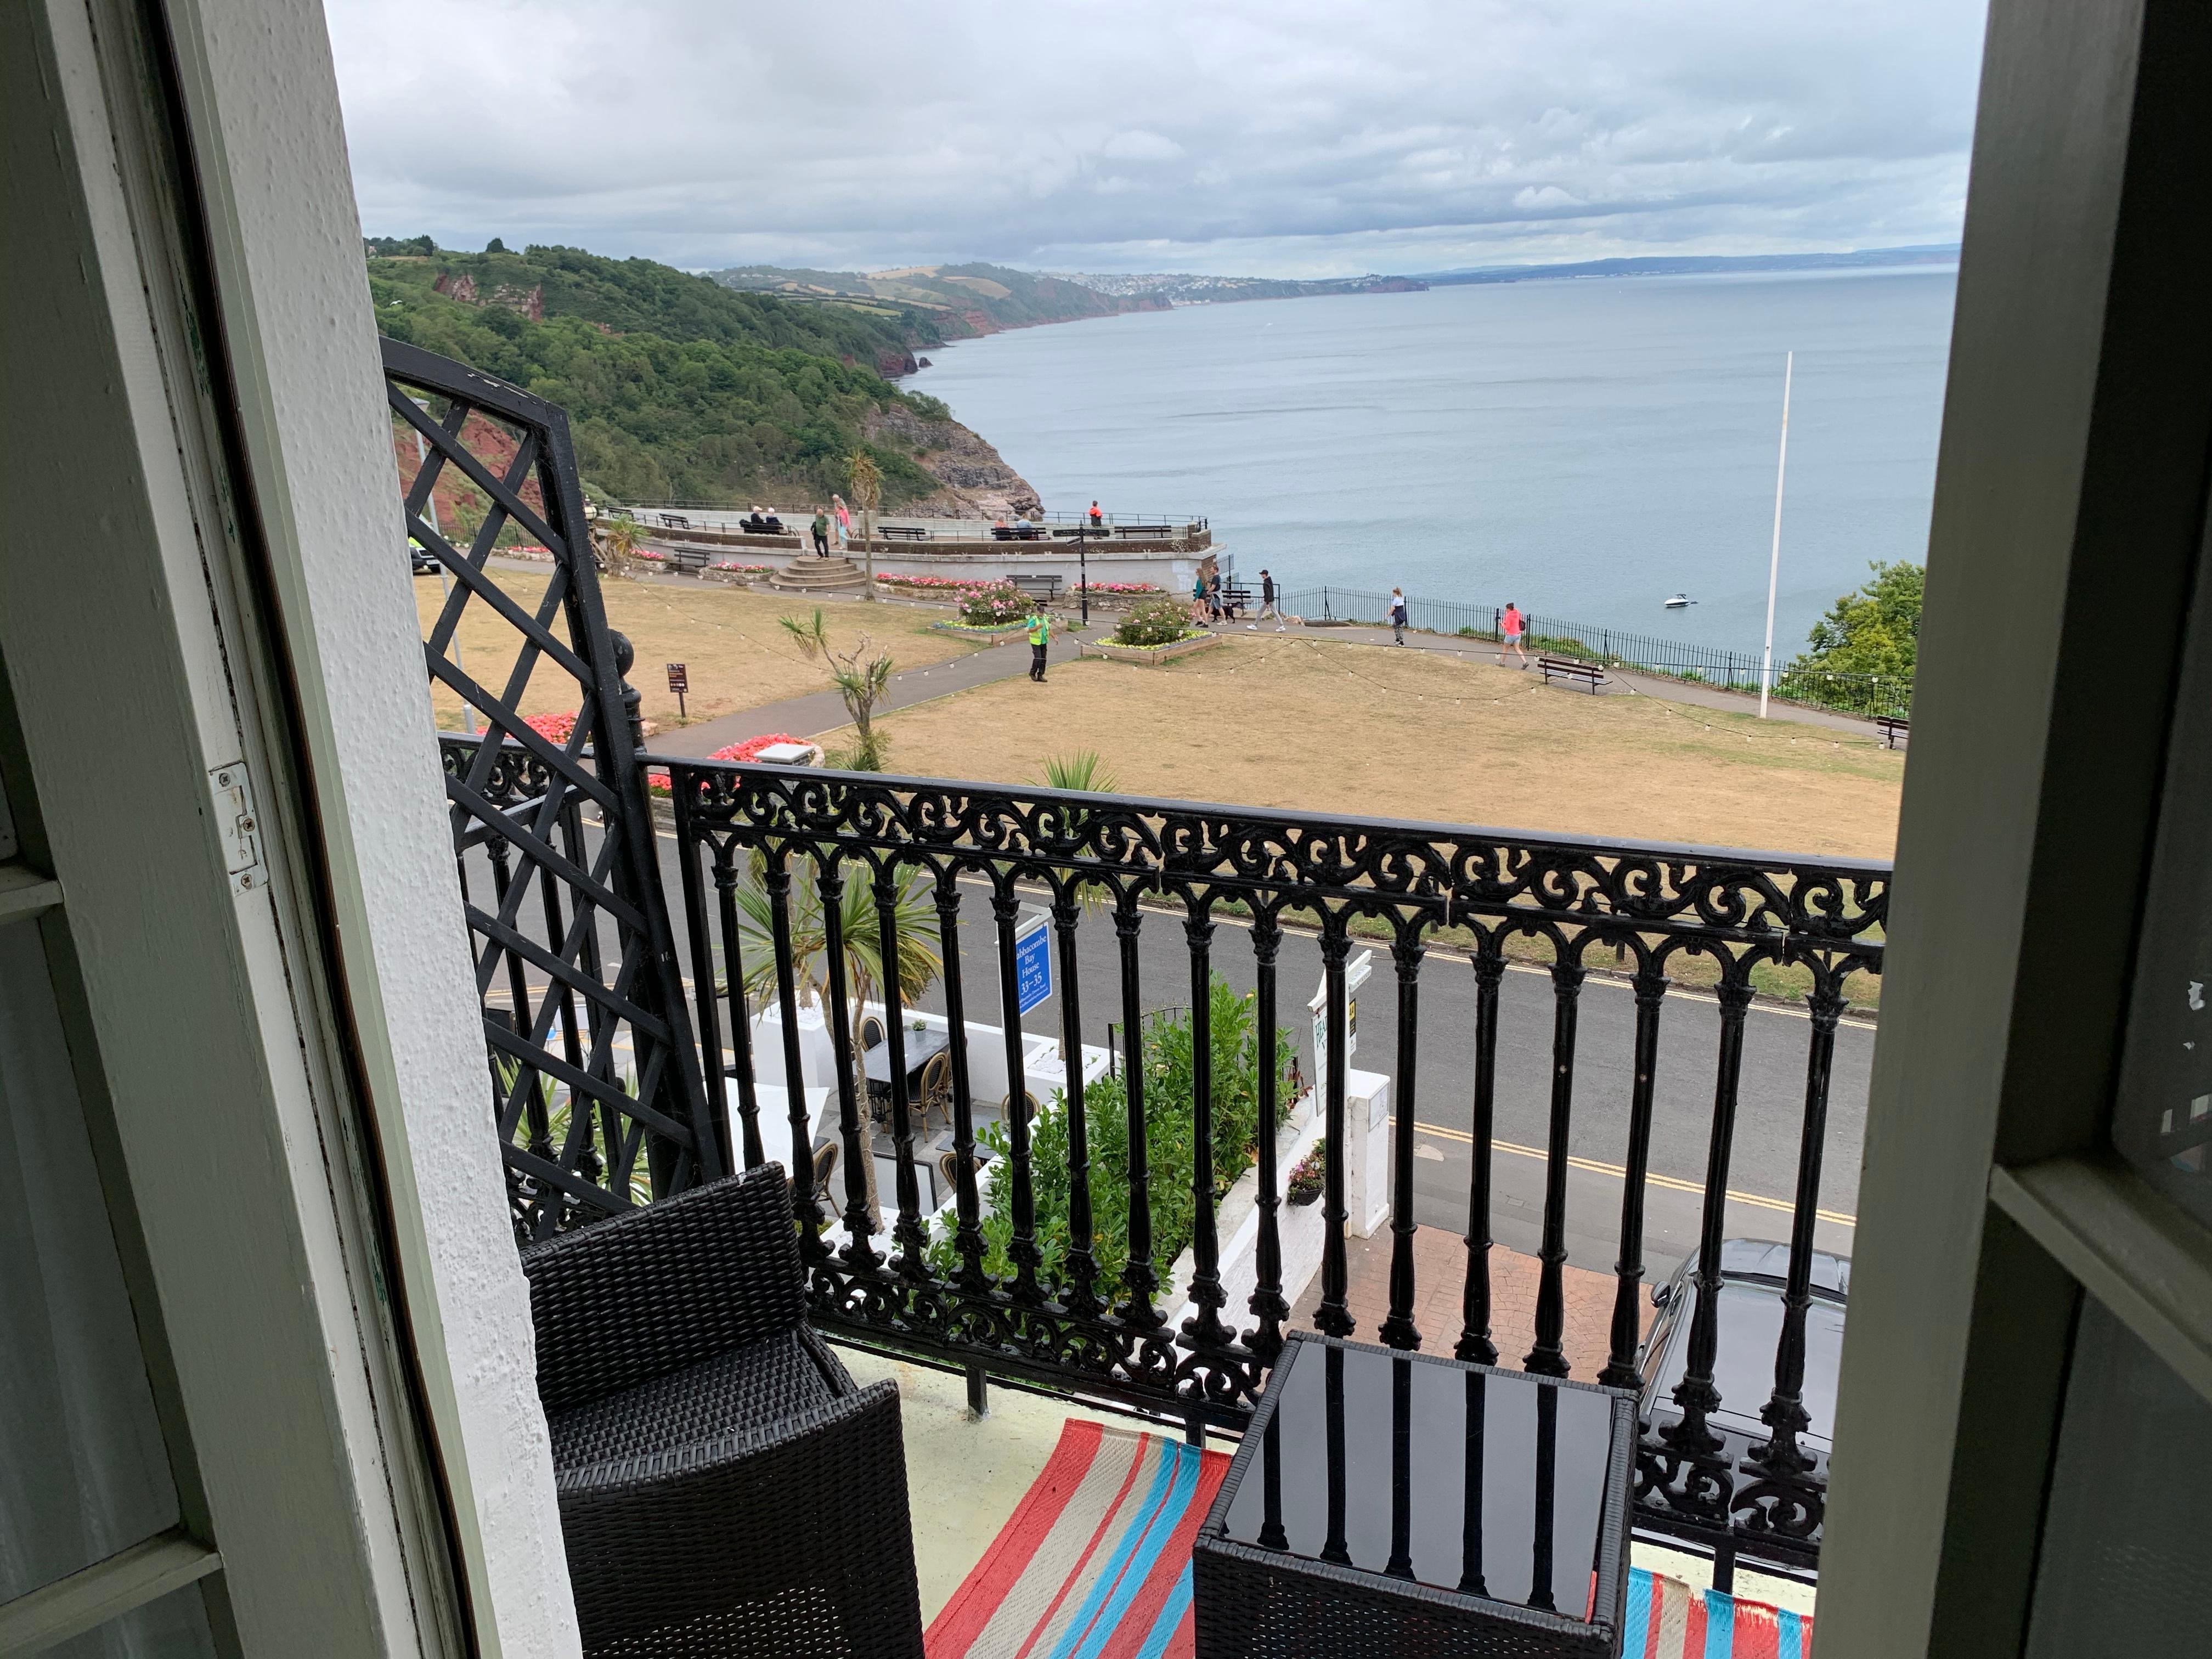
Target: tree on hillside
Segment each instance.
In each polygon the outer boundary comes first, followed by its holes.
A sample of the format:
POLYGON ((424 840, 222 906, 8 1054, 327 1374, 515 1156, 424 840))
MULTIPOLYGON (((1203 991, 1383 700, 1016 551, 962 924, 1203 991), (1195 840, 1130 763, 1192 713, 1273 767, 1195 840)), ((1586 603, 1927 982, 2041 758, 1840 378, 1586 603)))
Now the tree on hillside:
POLYGON ((1924 580, 1924 566, 1902 560, 1871 563, 1873 576, 1858 589, 1840 598, 1808 634, 1809 650, 1791 665, 1792 670, 1874 675, 1910 682, 1915 672, 1924 580))
POLYGON ((848 487, 853 492, 853 501, 862 509, 864 549, 866 566, 866 595, 871 601, 877 598, 873 575, 872 516, 881 500, 882 474, 872 457, 865 450, 856 450, 847 460, 848 487))

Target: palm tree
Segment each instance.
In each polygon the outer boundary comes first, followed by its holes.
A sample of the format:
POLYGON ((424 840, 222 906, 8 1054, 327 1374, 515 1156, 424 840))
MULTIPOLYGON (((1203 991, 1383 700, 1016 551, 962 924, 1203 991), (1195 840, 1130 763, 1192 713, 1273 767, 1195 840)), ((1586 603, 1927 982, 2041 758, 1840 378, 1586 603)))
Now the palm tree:
MULTIPOLYGON (((873 872, 858 866, 846 873, 838 902, 848 1031, 857 1034, 865 1004, 877 997, 885 976, 873 872)), ((942 959, 934 944, 934 905, 923 896, 924 878, 911 871, 896 880, 892 913, 898 953, 897 1008, 884 998, 887 1021, 920 999, 941 972, 942 959)), ((762 1006, 780 994, 772 903, 765 884, 765 860, 757 851, 733 895, 738 919, 738 980, 752 1006, 762 1006)), ((796 861, 788 903, 792 973, 808 1000, 821 1007, 830 992, 829 937, 816 858, 801 854, 796 861)), ((867 1097, 860 1043, 854 1040, 841 1060, 851 1067, 850 1087, 856 1101, 867 1097)), ((860 1164, 868 1209, 881 1222, 872 1159, 860 1164)))
POLYGON ((880 501, 881 472, 874 459, 864 449, 856 449, 847 459, 848 483, 854 502, 861 508, 866 563, 866 597, 872 601, 877 598, 873 576, 872 514, 880 501))
POLYGON ((622 518, 615 520, 602 539, 601 547, 606 574, 621 578, 634 577, 636 573, 636 550, 642 538, 635 519, 622 518))
POLYGON ((1043 763, 1044 781, 1049 787, 1063 791, 1112 793, 1118 789, 1118 781, 1095 750, 1085 750, 1068 754, 1048 757, 1043 763))
MULTIPOLYGON (((876 999, 884 981, 880 927, 872 873, 857 867, 847 874, 839 903, 844 970, 853 1024, 856 1029, 862 1003, 876 999)), ((908 1006, 926 993, 943 969, 936 941, 936 916, 920 873, 909 872, 896 883, 892 919, 898 942, 900 1004, 908 1006)), ((815 860, 803 854, 793 874, 790 908, 793 972, 809 998, 819 1006, 829 996, 828 934, 815 860)), ((734 895, 738 913, 741 985, 756 1004, 776 996, 778 989, 771 904, 764 881, 762 860, 755 855, 750 879, 738 883, 734 895)))
MULTIPOLYGON (((1086 750, 1048 757, 1043 763, 1045 785, 1056 790, 1112 794, 1118 789, 1118 781, 1096 750, 1086 750)), ((1080 890, 1085 910, 1094 913, 1104 908, 1109 891, 1103 883, 1085 883, 1080 890)), ((1067 817, 1070 831, 1079 831, 1087 821, 1086 814, 1072 811, 1067 817)))
POLYGON ((887 741, 874 732, 872 723, 874 707, 886 691, 896 664, 885 653, 867 656, 873 642, 865 632, 851 653, 836 653, 830 645, 823 611, 817 607, 809 622, 787 617, 779 620, 808 659, 821 661, 827 666, 858 731, 854 744, 834 756, 835 763, 845 770, 884 771, 887 741))

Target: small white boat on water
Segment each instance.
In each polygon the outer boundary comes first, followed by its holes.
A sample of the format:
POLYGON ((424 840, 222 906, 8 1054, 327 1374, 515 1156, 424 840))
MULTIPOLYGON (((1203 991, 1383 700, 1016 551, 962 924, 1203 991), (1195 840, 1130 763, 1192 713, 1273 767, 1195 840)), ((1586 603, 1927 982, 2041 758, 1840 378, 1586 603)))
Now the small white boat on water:
POLYGON ((1685 608, 1692 603, 1685 593, 1678 592, 1664 600, 1664 608, 1672 609, 1685 608))

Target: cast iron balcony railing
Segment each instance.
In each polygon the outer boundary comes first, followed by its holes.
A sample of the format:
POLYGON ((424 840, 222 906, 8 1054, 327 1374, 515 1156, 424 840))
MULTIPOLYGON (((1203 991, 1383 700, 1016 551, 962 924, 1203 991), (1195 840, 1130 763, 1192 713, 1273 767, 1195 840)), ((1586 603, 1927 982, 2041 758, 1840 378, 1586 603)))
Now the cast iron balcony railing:
POLYGON ((1234 1431, 1247 1419, 1294 1312, 1284 1256, 1279 982, 1287 949, 1316 951, 1323 1189, 1316 1327, 1354 1334, 1346 1231, 1352 950, 1370 938, 1388 951, 1395 1022, 1388 1185, 1390 1271, 1379 1340, 1406 1351, 1423 1346, 1415 1217, 1416 1101, 1451 1092, 1471 1106, 1457 1357, 1497 1364, 1492 1251, 1497 1127, 1510 966, 1549 978, 1545 1146, 1541 1218, 1529 1372, 1567 1376, 1568 1170, 1595 1090, 1577 1091, 1584 982, 1598 968, 1623 973, 1633 994, 1612 1310, 1603 1383, 1638 1385, 1649 1184, 1667 1011, 1690 994, 1717 1007, 1711 1105, 1698 1195, 1697 1297, 1670 1423, 1645 1423, 1638 1461, 1638 1523, 1789 1563, 1815 1559, 1827 1476, 1805 1410, 1806 1345, 1832 1061, 1850 975, 1881 970, 1888 866, 705 761, 643 755, 627 643, 608 629, 565 417, 557 408, 462 365, 387 340, 384 349, 407 531, 444 572, 424 653, 441 706, 443 771, 488 1042, 487 1111, 501 1141, 518 1236, 540 1237, 767 1161, 769 1113, 781 1110, 815 1321, 849 1340, 1234 1431), (1802 1096, 1755 1097, 1763 1121, 1795 1109, 1797 1150, 1782 1310, 1761 1439, 1717 1425, 1722 1260, 1756 973, 1796 975, 1808 1035, 1802 1096), (951 1198, 924 1220, 916 1120, 938 1103, 910 1097, 902 957, 937 951, 951 1198), (1021 1024, 1025 896, 1043 899, 1060 1032, 1059 1082, 1030 1101, 1038 1057, 1021 1024), (1422 1060, 1422 969, 1433 957, 1466 963, 1474 983, 1471 1062, 1459 1072, 1422 1060), (842 1174, 842 1206, 817 1178, 801 999, 823 1008, 842 1174), (1225 923, 1249 938, 1253 1096, 1217 1054, 1215 968, 1232 956, 1225 923), (1085 1062, 1083 941, 1110 928, 1110 968, 1092 963, 1126 1059, 1108 1086, 1085 1062), (1240 1175, 1231 1118, 1255 1120, 1249 1246, 1225 1273, 1217 1195, 1240 1175), (963 897, 985 901, 975 952, 995 963, 997 1033, 969 1017, 963 897), (863 1026, 880 1023, 886 1091, 881 1134, 863 1110, 863 1026), (1163 1285, 1169 1225, 1189 1231, 1188 1286, 1163 1285), (667 771, 674 842, 656 836, 647 769, 667 771), (1146 994, 1145 947, 1170 931, 1165 995, 1146 994), (684 927, 671 928, 664 859, 673 854, 684 896, 684 927), (1181 1068, 1154 1066, 1148 1033, 1169 1024, 1181 1068), (892 1230, 870 1180, 888 1140, 892 1230), (550 564, 503 565, 500 549, 520 538, 550 564), (874 980, 874 1012, 850 975, 858 963, 874 980), (462 664, 463 619, 483 625, 462 664), (1000 1098, 975 1083, 1004 1066, 1000 1098))
MULTIPOLYGON (((810 1144, 803 1088, 762 1085, 756 1038, 773 1031, 778 1078, 802 1079, 801 1000, 817 988, 830 1044, 844 1201, 818 1187, 804 1156, 789 1170, 817 1322, 855 1340, 1232 1428, 1247 1418, 1289 1322, 1279 1235, 1285 1178, 1273 1133, 1258 1133, 1255 1286, 1243 1308, 1228 1306, 1215 1212, 1217 1132, 1211 984, 1222 921, 1250 939, 1256 1054, 1277 1053, 1281 949, 1293 931, 1318 939, 1326 1072, 1316 1079, 1327 1152, 1316 1328, 1351 1334, 1346 1229, 1348 957, 1364 938, 1388 947, 1395 1008, 1389 1309, 1373 1340, 1419 1349, 1414 1176, 1417 1102, 1446 1086, 1469 1091, 1473 1141, 1460 1329, 1443 1340, 1460 1358, 1501 1363, 1492 1327, 1492 1186, 1501 1000, 1509 957, 1537 957, 1551 979, 1550 1102, 1531 1372, 1564 1376, 1570 1155, 1583 983, 1601 951, 1629 972, 1636 1007, 1609 1353, 1596 1381, 1635 1387, 1644 1307, 1644 1200, 1662 1024, 1680 963, 1703 957, 1719 1030, 1698 1228, 1698 1291, 1674 1423, 1646 1429, 1639 1458, 1639 1523, 1790 1563, 1816 1559, 1826 1460, 1804 1444, 1805 1338, 1835 1036, 1851 973, 1881 969, 1888 866, 1673 846, 1540 839, 1521 834, 647 756, 669 771, 696 1016, 712 1111, 729 1124, 731 1164, 762 1162, 763 1112, 788 1111, 792 1146, 810 1144), (1722 1252, 1754 969, 1771 963, 1809 975, 1808 1039, 1784 1310, 1762 1442, 1716 1427, 1722 1252), (1091 1196, 1101 1125, 1085 1108, 1084 1004, 1102 991, 1125 1032, 1146 1029, 1139 939, 1177 924, 1188 969, 1190 1277, 1186 1318, 1164 1309, 1150 1242, 1161 1194, 1147 1170, 1146 1066, 1121 1066, 1127 1250, 1118 1283, 1103 1273, 1091 1196), (997 980, 996 1012, 1008 1079, 1027 1077, 1016 937, 1025 893, 1048 907, 1066 1082, 1051 1102, 978 1100, 969 1076, 970 968, 961 953, 963 885, 988 901, 997 980), (923 1219, 899 961, 916 947, 941 958, 955 1193, 936 1236, 923 1219), (844 927, 870 925, 889 1079, 881 1132, 893 1150, 892 1232, 878 1234, 865 1173, 879 1143, 865 1096, 844 927), (1469 963, 1476 988, 1472 1076, 1431 1076, 1419 1042, 1422 969, 1434 957, 1469 963), (977 1151, 979 1113, 1000 1110, 1005 1271, 988 1271, 977 1151), (1077 939, 1087 920, 1115 934, 1115 983, 1086 987, 1077 939), (1045 1248, 1038 1192, 1066 1192, 1065 1237, 1045 1248), (1039 1125, 1056 1117, 1056 1168, 1039 1156, 1039 1125), (802 908, 816 960, 803 971, 794 941, 802 908)), ((1258 1123, 1278 1122, 1279 1073, 1257 1066, 1258 1123)))

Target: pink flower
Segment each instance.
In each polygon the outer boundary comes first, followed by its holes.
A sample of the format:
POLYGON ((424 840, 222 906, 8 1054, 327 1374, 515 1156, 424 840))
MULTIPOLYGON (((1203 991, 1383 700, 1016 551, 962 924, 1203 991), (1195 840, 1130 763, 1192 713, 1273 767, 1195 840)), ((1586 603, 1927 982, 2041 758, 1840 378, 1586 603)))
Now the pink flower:
POLYGON ((562 713, 549 713, 526 717, 525 724, 549 741, 556 744, 565 744, 573 734, 576 721, 575 714, 562 713))

